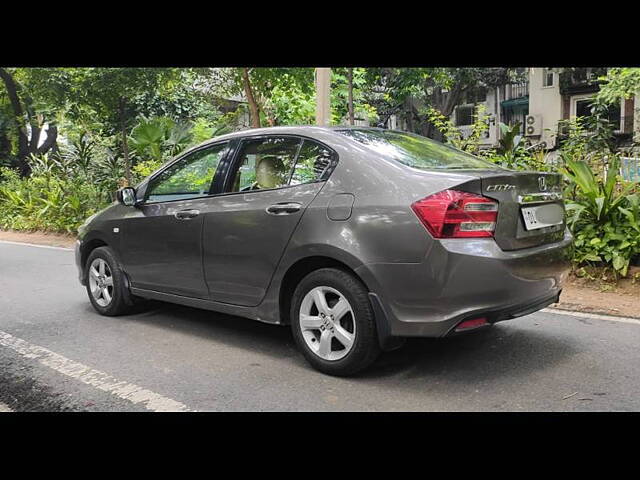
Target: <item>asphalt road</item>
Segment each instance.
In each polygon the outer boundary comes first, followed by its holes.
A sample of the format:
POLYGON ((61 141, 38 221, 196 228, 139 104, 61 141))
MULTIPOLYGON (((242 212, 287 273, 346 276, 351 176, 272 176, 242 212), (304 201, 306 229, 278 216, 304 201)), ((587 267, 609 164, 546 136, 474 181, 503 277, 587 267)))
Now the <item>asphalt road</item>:
POLYGON ((330 378, 311 369, 297 351, 289 329, 185 307, 156 303, 150 310, 131 316, 112 318, 98 316, 90 305, 83 287, 77 281, 72 251, 0 243, 0 407, 16 411, 135 411, 164 410, 239 411, 640 411, 640 322, 622 322, 541 312, 499 324, 483 332, 449 339, 411 339, 403 349, 382 355, 373 367, 355 379, 330 378))

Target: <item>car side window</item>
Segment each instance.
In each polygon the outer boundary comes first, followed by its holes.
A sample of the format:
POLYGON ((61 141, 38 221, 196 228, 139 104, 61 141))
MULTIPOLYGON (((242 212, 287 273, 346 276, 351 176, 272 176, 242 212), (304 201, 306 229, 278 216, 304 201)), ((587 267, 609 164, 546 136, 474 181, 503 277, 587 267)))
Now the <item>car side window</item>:
POLYGON ((145 199, 149 202, 159 202, 181 200, 208 195, 213 178, 219 163, 227 149, 227 144, 223 143, 199 150, 189 155, 177 162, 153 179, 145 199))
POLYGON ((334 153, 327 148, 311 140, 305 139, 297 159, 289 185, 297 185, 316 181, 324 179, 329 172, 334 159, 334 153))
POLYGON ((244 140, 239 155, 239 167, 234 178, 234 182, 229 192, 240 192, 279 188, 288 185, 290 175, 302 140, 298 138, 282 137, 268 137, 252 140, 244 140))

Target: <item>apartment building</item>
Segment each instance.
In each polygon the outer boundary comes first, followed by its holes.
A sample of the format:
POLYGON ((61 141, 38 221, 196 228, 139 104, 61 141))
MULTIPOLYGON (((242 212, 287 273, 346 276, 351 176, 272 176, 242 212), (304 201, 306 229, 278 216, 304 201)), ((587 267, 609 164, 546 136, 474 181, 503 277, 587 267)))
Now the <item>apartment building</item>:
MULTIPOLYGON (((557 122, 581 116, 590 116, 590 102, 599 89, 598 77, 606 75, 606 68, 588 68, 574 69, 546 68, 527 68, 527 81, 502 85, 496 88, 486 89, 481 88, 474 91, 454 110, 451 118, 464 134, 470 134, 476 107, 480 104, 485 104, 485 112, 488 116, 489 128, 482 142, 487 148, 497 145, 500 137, 500 122, 512 126, 517 122, 521 122, 521 132, 534 144, 538 144, 547 151, 555 149, 562 134, 559 130, 557 122)), ((609 108, 609 120, 613 123, 619 146, 627 146, 640 140, 640 105, 636 106, 636 98, 622 100, 609 108)))

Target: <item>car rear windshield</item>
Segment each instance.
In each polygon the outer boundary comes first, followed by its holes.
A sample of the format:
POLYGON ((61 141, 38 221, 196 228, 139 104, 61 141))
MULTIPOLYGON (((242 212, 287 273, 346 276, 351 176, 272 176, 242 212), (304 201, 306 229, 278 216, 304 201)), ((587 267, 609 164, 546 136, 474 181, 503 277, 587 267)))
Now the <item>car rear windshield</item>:
POLYGON ((336 130, 337 131, 373 149, 387 157, 413 168, 428 170, 437 169, 500 169, 495 164, 478 158, 470 154, 435 141, 412 133, 383 130, 353 129, 336 130))

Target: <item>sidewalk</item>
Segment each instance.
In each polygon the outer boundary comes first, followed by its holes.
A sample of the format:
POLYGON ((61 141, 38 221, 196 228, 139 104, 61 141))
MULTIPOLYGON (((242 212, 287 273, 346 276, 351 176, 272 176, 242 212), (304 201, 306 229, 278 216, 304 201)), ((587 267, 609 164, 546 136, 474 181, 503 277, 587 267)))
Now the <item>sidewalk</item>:
POLYGON ((61 234, 37 232, 21 232, 0 230, 0 240, 23 243, 28 243, 49 246, 72 248, 74 247, 76 241, 75 236, 68 234, 61 234))
MULTIPOLYGON (((603 291, 596 282, 591 282, 585 279, 571 277, 569 281, 563 290, 560 302, 549 307, 566 310, 636 318, 640 318, 640 281, 634 284, 631 279, 624 279, 619 281, 618 285, 607 291, 603 291)), ((75 243, 75 237, 71 235, 52 234, 37 232, 32 233, 5 231, 0 230, 0 241, 9 241, 59 247, 73 248, 75 243)))

